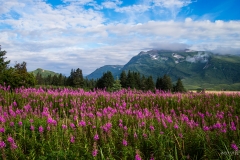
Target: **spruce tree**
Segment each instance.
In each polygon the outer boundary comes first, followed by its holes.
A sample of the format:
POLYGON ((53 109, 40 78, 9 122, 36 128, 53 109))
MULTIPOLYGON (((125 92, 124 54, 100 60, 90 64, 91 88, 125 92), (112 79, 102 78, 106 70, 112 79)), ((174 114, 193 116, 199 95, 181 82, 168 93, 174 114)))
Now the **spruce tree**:
POLYGON ((163 77, 163 81, 162 79, 163 83, 163 88, 161 88, 165 91, 172 91, 172 82, 170 77, 165 74, 163 77))
POLYGON ((185 92, 185 89, 180 78, 178 78, 178 82, 177 80, 175 87, 174 85, 174 92, 185 92))
POLYGON ((163 90, 163 78, 159 77, 158 77, 156 81, 156 89, 163 90))
POLYGON ((122 87, 125 88, 127 87, 127 76, 125 71, 122 71, 120 75, 120 82, 122 87))
POLYGON ((8 63, 9 65, 10 61, 11 60, 5 61, 6 57, 5 56, 7 52, 5 51, 1 51, 0 49, 0 76, 2 74, 3 70, 4 70, 8 68, 8 63))
POLYGON ((153 81, 152 76, 150 76, 146 79, 146 83, 145 86, 146 86, 145 90, 154 90, 155 86, 153 81))

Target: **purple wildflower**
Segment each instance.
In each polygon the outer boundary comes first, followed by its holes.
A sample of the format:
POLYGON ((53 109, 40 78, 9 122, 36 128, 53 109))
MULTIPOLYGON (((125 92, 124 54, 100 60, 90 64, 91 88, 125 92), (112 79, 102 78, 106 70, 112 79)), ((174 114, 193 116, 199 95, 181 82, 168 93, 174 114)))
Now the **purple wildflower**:
POLYGON ((70 127, 73 129, 75 129, 75 124, 74 123, 70 123, 70 127))
POLYGON ((29 122, 32 123, 35 121, 32 119, 30 119, 29 122))
POLYGON ((135 159, 136 160, 141 160, 141 156, 138 154, 136 154, 135 159))
POLYGON ((232 149, 235 149, 233 150, 238 151, 238 146, 234 143, 231 144, 232 149))
POLYGON ((4 141, 0 141, 0 148, 5 148, 6 146, 5 142, 4 141))
POLYGON ((154 126, 150 125, 152 126, 149 127, 151 131, 154 131, 155 130, 154 126))
POLYGON ((122 142, 123 146, 127 146, 128 144, 126 140, 124 138, 122 142))
POLYGON ((1 127, 3 128, 0 128, 0 133, 4 133, 5 132, 5 128, 1 127))
POLYGON ((67 126, 63 124, 62 125, 62 129, 67 129, 67 126))
POLYGON ((75 137, 73 136, 70 137, 70 142, 73 143, 75 142, 75 137))
POLYGON ((99 140, 99 136, 100 135, 96 134, 95 133, 94 140, 99 140))
POLYGON ((44 129, 41 125, 39 128, 39 132, 42 133, 44 132, 44 129))
POLYGON ((10 136, 8 136, 7 140, 10 144, 14 143, 14 139, 10 136))
POLYGON ((179 127, 176 123, 174 126, 175 129, 178 129, 179 127))
POLYGON ((20 127, 21 125, 22 127, 23 123, 21 121, 18 123, 20 127))
POLYGON ((14 122, 10 122, 10 126, 13 127, 14 126, 14 122))
POLYGON ((92 152, 93 157, 96 157, 98 153, 98 150, 96 149, 95 148, 92 152))
POLYGON ((34 126, 32 124, 30 127, 31 132, 32 131, 34 131, 34 126))

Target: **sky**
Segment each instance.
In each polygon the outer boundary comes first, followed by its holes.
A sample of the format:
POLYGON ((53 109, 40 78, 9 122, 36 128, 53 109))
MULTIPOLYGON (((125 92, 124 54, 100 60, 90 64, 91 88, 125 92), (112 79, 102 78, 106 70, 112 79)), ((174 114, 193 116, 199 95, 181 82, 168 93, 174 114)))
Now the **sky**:
POLYGON ((85 76, 104 65, 124 65, 134 56, 140 52, 155 49, 167 49, 176 50, 187 49, 213 51, 211 52, 222 54, 240 54, 240 0, 0 0, 0 44, 2 49, 7 51, 6 60, 11 60, 11 67, 16 63, 26 62, 28 71, 34 70, 38 68, 49 70, 69 76, 71 69, 81 68, 85 76))

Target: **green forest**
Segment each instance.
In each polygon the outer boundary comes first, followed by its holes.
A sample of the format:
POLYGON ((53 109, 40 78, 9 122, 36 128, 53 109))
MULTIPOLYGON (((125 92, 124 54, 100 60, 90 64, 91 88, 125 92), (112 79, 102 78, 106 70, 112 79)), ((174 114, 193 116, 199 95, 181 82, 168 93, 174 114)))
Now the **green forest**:
POLYGON ((116 91, 124 88, 128 89, 129 88, 138 90, 149 91, 149 90, 153 91, 156 89, 165 91, 180 92, 186 92, 182 82, 180 78, 174 85, 171 79, 167 74, 162 77, 158 77, 155 83, 152 76, 145 77, 138 72, 130 71, 122 71, 119 78, 114 79, 113 74, 109 71, 103 73, 102 77, 96 80, 92 79, 88 79, 83 77, 82 70, 79 68, 75 69, 71 69, 70 76, 64 76, 63 74, 59 74, 43 76, 40 72, 35 76, 27 71, 27 63, 25 62, 19 63, 15 63, 14 67, 9 67, 10 60, 6 61, 6 51, 0 51, 0 85, 10 86, 12 89, 21 87, 50 86, 65 87, 82 88, 86 90, 100 89, 104 89, 108 91, 116 91))

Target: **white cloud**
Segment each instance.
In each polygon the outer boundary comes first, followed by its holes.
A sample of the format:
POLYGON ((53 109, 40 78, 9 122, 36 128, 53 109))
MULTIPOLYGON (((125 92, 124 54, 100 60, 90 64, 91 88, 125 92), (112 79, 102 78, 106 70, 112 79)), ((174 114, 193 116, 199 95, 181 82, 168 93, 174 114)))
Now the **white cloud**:
POLYGON ((102 5, 104 8, 113 9, 118 8, 118 6, 122 4, 122 1, 118 0, 112 0, 114 1, 107 0, 109 1, 104 1, 102 4, 102 5))
MULTIPOLYGON (((216 52, 231 52, 235 54, 239 54, 240 42, 240 21, 225 21, 219 20, 214 22, 207 20, 201 20, 197 21, 187 17, 184 21, 164 20, 146 21, 141 13, 152 9, 150 3, 145 2, 129 6, 122 6, 121 1, 106 1, 99 5, 93 1, 79 1, 83 5, 76 5, 72 2, 55 8, 43 1, 21 0, 21 2, 16 0, 6 1, 0 0, 4 7, 0 6, 0 43, 3 49, 7 51, 7 57, 12 61, 12 65, 16 61, 20 62, 25 61, 28 63, 28 69, 33 70, 37 68, 42 68, 68 74, 72 68, 81 68, 84 74, 89 74, 97 68, 107 64, 124 64, 128 62, 132 56, 138 54, 141 50, 160 49, 171 49, 175 50, 188 48, 200 50, 212 50, 216 52), (107 18, 103 10, 89 9, 85 9, 83 4, 92 5, 104 8, 112 9, 118 12, 127 12, 140 18, 137 23, 132 19, 131 23, 127 23, 110 21, 106 23, 107 18), (11 12, 18 14, 17 19, 11 12), (2 18, 4 15, 9 17, 2 18), (4 27, 6 24, 9 28, 4 27)), ((165 2, 160 0, 158 6, 165 7, 171 8, 171 4, 180 7, 187 5, 188 1, 178 1, 165 2)), ((153 4, 157 6, 157 1, 153 4)))

